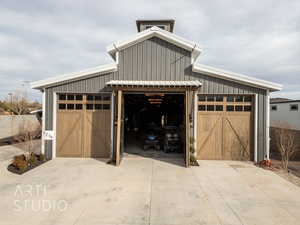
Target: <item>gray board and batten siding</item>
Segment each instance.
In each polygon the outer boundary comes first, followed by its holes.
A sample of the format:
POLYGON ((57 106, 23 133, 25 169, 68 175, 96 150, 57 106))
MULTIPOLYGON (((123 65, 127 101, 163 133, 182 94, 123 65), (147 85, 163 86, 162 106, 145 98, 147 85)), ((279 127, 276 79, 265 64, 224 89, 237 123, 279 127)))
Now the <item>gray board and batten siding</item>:
MULTIPOLYGON (((45 130, 53 130, 53 92, 80 93, 86 93, 109 92, 112 90, 105 86, 106 82, 113 80, 199 80, 202 84, 198 93, 207 94, 257 94, 258 115, 257 124, 258 128, 257 133, 257 140, 258 146, 257 151, 257 157, 258 161, 263 160, 266 153, 266 98, 266 90, 249 86, 235 82, 217 78, 198 73, 192 72, 191 65, 191 52, 176 46, 168 42, 156 37, 151 38, 143 41, 120 51, 119 58, 118 71, 105 74, 98 74, 96 73, 89 77, 73 81, 67 81, 55 84, 53 86, 46 88, 46 103, 45 130)), ((45 148, 45 153, 48 158, 52 158, 52 141, 46 141, 45 148)))

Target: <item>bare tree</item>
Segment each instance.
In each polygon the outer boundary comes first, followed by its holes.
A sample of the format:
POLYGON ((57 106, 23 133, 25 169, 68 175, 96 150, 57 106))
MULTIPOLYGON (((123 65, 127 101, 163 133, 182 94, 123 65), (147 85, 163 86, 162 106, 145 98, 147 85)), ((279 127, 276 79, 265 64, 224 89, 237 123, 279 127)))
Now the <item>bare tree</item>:
POLYGON ((20 142, 24 142, 26 145, 26 151, 30 153, 32 153, 34 149, 33 146, 33 141, 41 136, 41 126, 39 123, 35 123, 31 121, 25 120, 23 120, 19 127, 19 129, 18 136, 17 134, 14 138, 15 141, 20 142))
POLYGON ((276 146, 281 156, 281 161, 282 167, 285 171, 286 170, 288 169, 288 165, 291 158, 299 149, 296 143, 296 135, 295 131, 291 125, 287 123, 284 123, 280 122, 282 123, 277 123, 274 128, 274 135, 276 146))
POLYGON ((9 97, 6 102, 7 102, 6 104, 9 109, 13 114, 20 115, 24 114, 29 112, 28 105, 29 107, 29 102, 26 95, 23 91, 19 90, 16 91, 12 93, 9 93, 9 97))

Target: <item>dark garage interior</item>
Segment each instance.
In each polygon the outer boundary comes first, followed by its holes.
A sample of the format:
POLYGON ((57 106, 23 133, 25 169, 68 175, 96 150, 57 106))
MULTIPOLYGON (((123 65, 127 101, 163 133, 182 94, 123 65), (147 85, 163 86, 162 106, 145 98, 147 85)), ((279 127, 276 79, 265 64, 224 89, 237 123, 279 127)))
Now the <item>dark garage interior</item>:
POLYGON ((159 158, 170 157, 182 157, 184 145, 184 137, 185 133, 184 126, 184 94, 148 93, 142 94, 125 94, 124 97, 124 136, 124 142, 123 144, 125 155, 130 156, 138 155, 145 157, 155 157, 159 158))

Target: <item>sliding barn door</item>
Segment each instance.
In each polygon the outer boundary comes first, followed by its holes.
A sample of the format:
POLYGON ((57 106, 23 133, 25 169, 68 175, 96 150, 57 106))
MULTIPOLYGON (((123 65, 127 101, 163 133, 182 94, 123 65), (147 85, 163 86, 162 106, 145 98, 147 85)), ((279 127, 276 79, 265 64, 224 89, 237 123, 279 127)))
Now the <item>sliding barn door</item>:
POLYGON ((57 111, 57 142, 56 155, 59 157, 80 157, 103 158, 109 158, 111 151, 111 93, 83 94, 76 94, 66 93, 64 94, 58 94, 57 111))
POLYGON ((197 159, 216 160, 247 160, 245 161, 253 160, 253 97, 250 95, 198 95, 198 116, 197 139, 197 159))
POLYGON ((117 112, 115 121, 116 125, 116 133, 115 138, 116 136, 115 143, 115 160, 116 166, 119 166, 121 162, 123 154, 123 149, 122 149, 124 144, 123 143, 124 139, 123 136, 124 122, 123 118, 124 114, 123 109, 124 111, 124 98, 123 94, 121 90, 118 90, 117 93, 117 97, 116 112, 117 112))

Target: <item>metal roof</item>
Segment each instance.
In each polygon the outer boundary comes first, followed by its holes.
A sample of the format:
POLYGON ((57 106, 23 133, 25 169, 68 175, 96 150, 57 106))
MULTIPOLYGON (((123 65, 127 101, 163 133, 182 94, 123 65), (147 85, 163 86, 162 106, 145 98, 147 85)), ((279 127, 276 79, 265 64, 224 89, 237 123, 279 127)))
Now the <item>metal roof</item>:
POLYGON ((275 104, 290 103, 299 103, 300 101, 300 100, 286 100, 282 101, 271 101, 270 104, 275 104))
POLYGON ((196 80, 194 81, 146 81, 128 80, 112 80, 106 83, 107 86, 115 87, 116 86, 129 87, 131 86, 136 87, 199 87, 203 84, 202 83, 196 80))
POLYGON ((193 64, 192 70, 197 73, 200 73, 220 78, 232 81, 235 81, 239 83, 244 83, 244 84, 256 87, 267 89, 271 91, 278 91, 282 89, 282 85, 275 83, 259 79, 241 74, 236 73, 228 71, 201 64, 196 63, 198 64, 193 64))
POLYGON ((126 40, 114 42, 106 48, 108 53, 111 55, 114 60, 116 60, 116 53, 126 48, 143 41, 150 38, 155 37, 157 37, 175 45, 182 48, 192 52, 192 60, 191 64, 193 64, 202 51, 202 50, 199 46, 199 45, 194 42, 189 41, 175 34, 168 31, 162 29, 156 26, 154 26, 150 28, 140 32, 132 36, 126 40))
POLYGON ((109 64, 96 67, 87 69, 79 72, 71 73, 58 76, 52 77, 42 80, 36 81, 31 83, 31 88, 36 89, 40 89, 59 83, 59 82, 75 80, 79 79, 83 79, 91 75, 96 74, 100 74, 112 72, 117 71, 117 64, 113 63, 114 64, 109 64))

